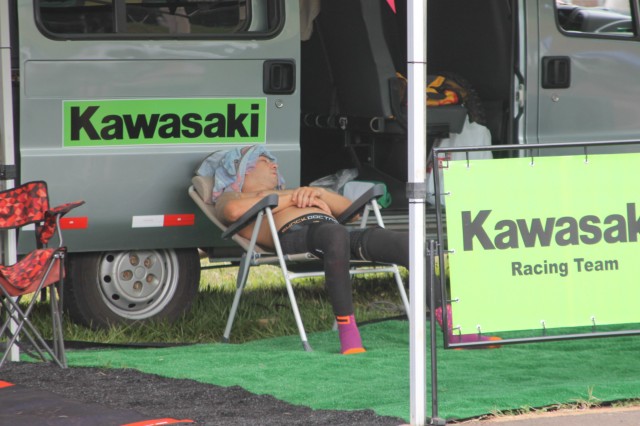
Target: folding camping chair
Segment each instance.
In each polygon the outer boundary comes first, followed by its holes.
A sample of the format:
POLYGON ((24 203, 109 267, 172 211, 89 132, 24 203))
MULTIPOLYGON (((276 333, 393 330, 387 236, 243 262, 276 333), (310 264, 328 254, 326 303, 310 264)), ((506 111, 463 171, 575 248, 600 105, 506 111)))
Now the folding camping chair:
MULTIPOLYGON (((189 194, 210 220, 223 231, 222 238, 230 238, 243 248, 244 252, 239 261, 239 270, 236 283, 237 288, 222 340, 228 342, 240 299, 246 284, 249 271, 252 266, 269 265, 278 265, 282 271, 291 305, 303 346, 306 351, 311 351, 293 290, 292 280, 299 278, 324 276, 321 263, 317 257, 310 253, 284 255, 280 246, 271 208, 278 206, 278 196, 274 194, 265 197, 228 228, 218 220, 210 200, 213 186, 213 177, 195 176, 189 189, 189 194), (265 214, 275 245, 275 250, 268 250, 255 243, 265 214), (255 220, 256 224, 250 241, 242 237, 236 233, 255 220), (315 262, 319 270, 309 271, 306 267, 311 262, 315 262), (300 272, 292 272, 293 265, 305 265, 300 272)), ((337 220, 341 223, 347 223, 357 215, 361 214, 360 227, 366 227, 370 212, 374 211, 376 223, 380 226, 384 226, 379 207, 376 199, 384 194, 384 186, 377 183, 357 199, 337 220)), ((351 260, 351 275, 373 273, 393 273, 401 296, 405 311, 409 314, 409 303, 397 264, 374 264, 370 262, 351 260)))
POLYGON ((35 224, 36 248, 16 263, 10 266, 0 265, 0 302, 5 319, 0 330, 0 339, 5 339, 4 353, 0 361, 0 368, 15 344, 26 352, 35 355, 44 361, 48 361, 46 354, 61 367, 66 367, 62 325, 62 286, 65 272, 64 263, 66 248, 63 243, 60 227, 60 218, 74 208, 85 203, 80 200, 50 209, 46 183, 42 181, 32 181, 15 188, 0 192, 0 230, 16 229, 26 225, 35 224), (29 318, 41 291, 48 287, 49 294, 53 333, 52 348, 44 339, 29 318), (57 248, 47 248, 48 241, 57 233, 59 241, 57 248), (21 307, 19 303, 21 297, 29 294, 33 295, 25 307, 21 307))

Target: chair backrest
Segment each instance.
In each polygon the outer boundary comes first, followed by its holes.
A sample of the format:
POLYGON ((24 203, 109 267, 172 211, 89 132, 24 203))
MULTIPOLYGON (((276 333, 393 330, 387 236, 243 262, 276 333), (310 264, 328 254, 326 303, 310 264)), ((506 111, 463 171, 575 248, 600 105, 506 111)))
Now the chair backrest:
MULTIPOLYGON (((192 178, 192 186, 188 192, 191 197, 210 220, 223 232, 227 230, 227 226, 218 219, 215 212, 215 207, 211 200, 212 190, 213 192, 214 178, 211 176, 201 176, 197 175, 192 178)), ((232 237, 232 240, 246 250, 249 246, 249 240, 237 234, 232 237)), ((272 253, 272 252, 256 245, 256 252, 261 254, 266 253, 272 253)))
POLYGON ((49 203, 47 187, 46 183, 42 181, 34 181, 26 183, 15 188, 0 192, 0 229, 9 229, 22 227, 28 224, 41 222, 45 219, 45 215, 49 208, 49 203))

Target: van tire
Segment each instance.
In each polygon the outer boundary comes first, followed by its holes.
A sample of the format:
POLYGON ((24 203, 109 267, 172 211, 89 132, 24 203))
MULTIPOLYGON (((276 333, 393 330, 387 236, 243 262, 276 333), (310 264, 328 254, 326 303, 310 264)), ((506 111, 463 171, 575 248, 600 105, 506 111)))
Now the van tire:
POLYGON ((69 254, 67 264, 67 277, 64 284, 64 303, 66 311, 73 322, 95 329, 105 329, 117 324, 154 320, 173 322, 181 317, 190 308, 199 288, 200 274, 199 254, 197 249, 135 250, 117 252, 102 252, 69 254))

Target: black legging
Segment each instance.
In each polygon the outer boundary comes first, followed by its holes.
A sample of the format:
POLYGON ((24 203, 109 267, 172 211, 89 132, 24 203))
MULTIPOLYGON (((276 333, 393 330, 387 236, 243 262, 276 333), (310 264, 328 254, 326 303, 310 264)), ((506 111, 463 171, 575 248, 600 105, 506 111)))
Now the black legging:
POLYGON ((392 231, 381 228, 358 229, 349 231, 345 226, 328 222, 319 222, 304 226, 280 236, 283 253, 288 254, 310 252, 322 258, 324 262, 325 283, 335 316, 353 315, 352 288, 349 270, 350 258, 387 263, 394 263, 408 268, 409 252, 409 237, 407 232, 392 231))

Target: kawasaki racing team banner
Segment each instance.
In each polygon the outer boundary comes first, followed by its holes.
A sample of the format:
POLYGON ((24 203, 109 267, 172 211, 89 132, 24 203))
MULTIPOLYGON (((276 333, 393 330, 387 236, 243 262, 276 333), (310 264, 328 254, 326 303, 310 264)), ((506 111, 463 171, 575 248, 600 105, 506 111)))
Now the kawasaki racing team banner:
POLYGON ((640 153, 601 155, 546 157, 443 162, 443 173, 445 197, 451 291, 453 318, 454 327, 460 325, 462 333, 487 332, 628 323, 640 323, 640 193, 635 176, 640 167, 640 153))
POLYGON ((64 122, 63 147, 157 144, 230 143, 264 143, 266 139, 266 98, 191 98, 189 99, 144 99, 85 101, 64 101, 63 106, 63 118, 64 122))

